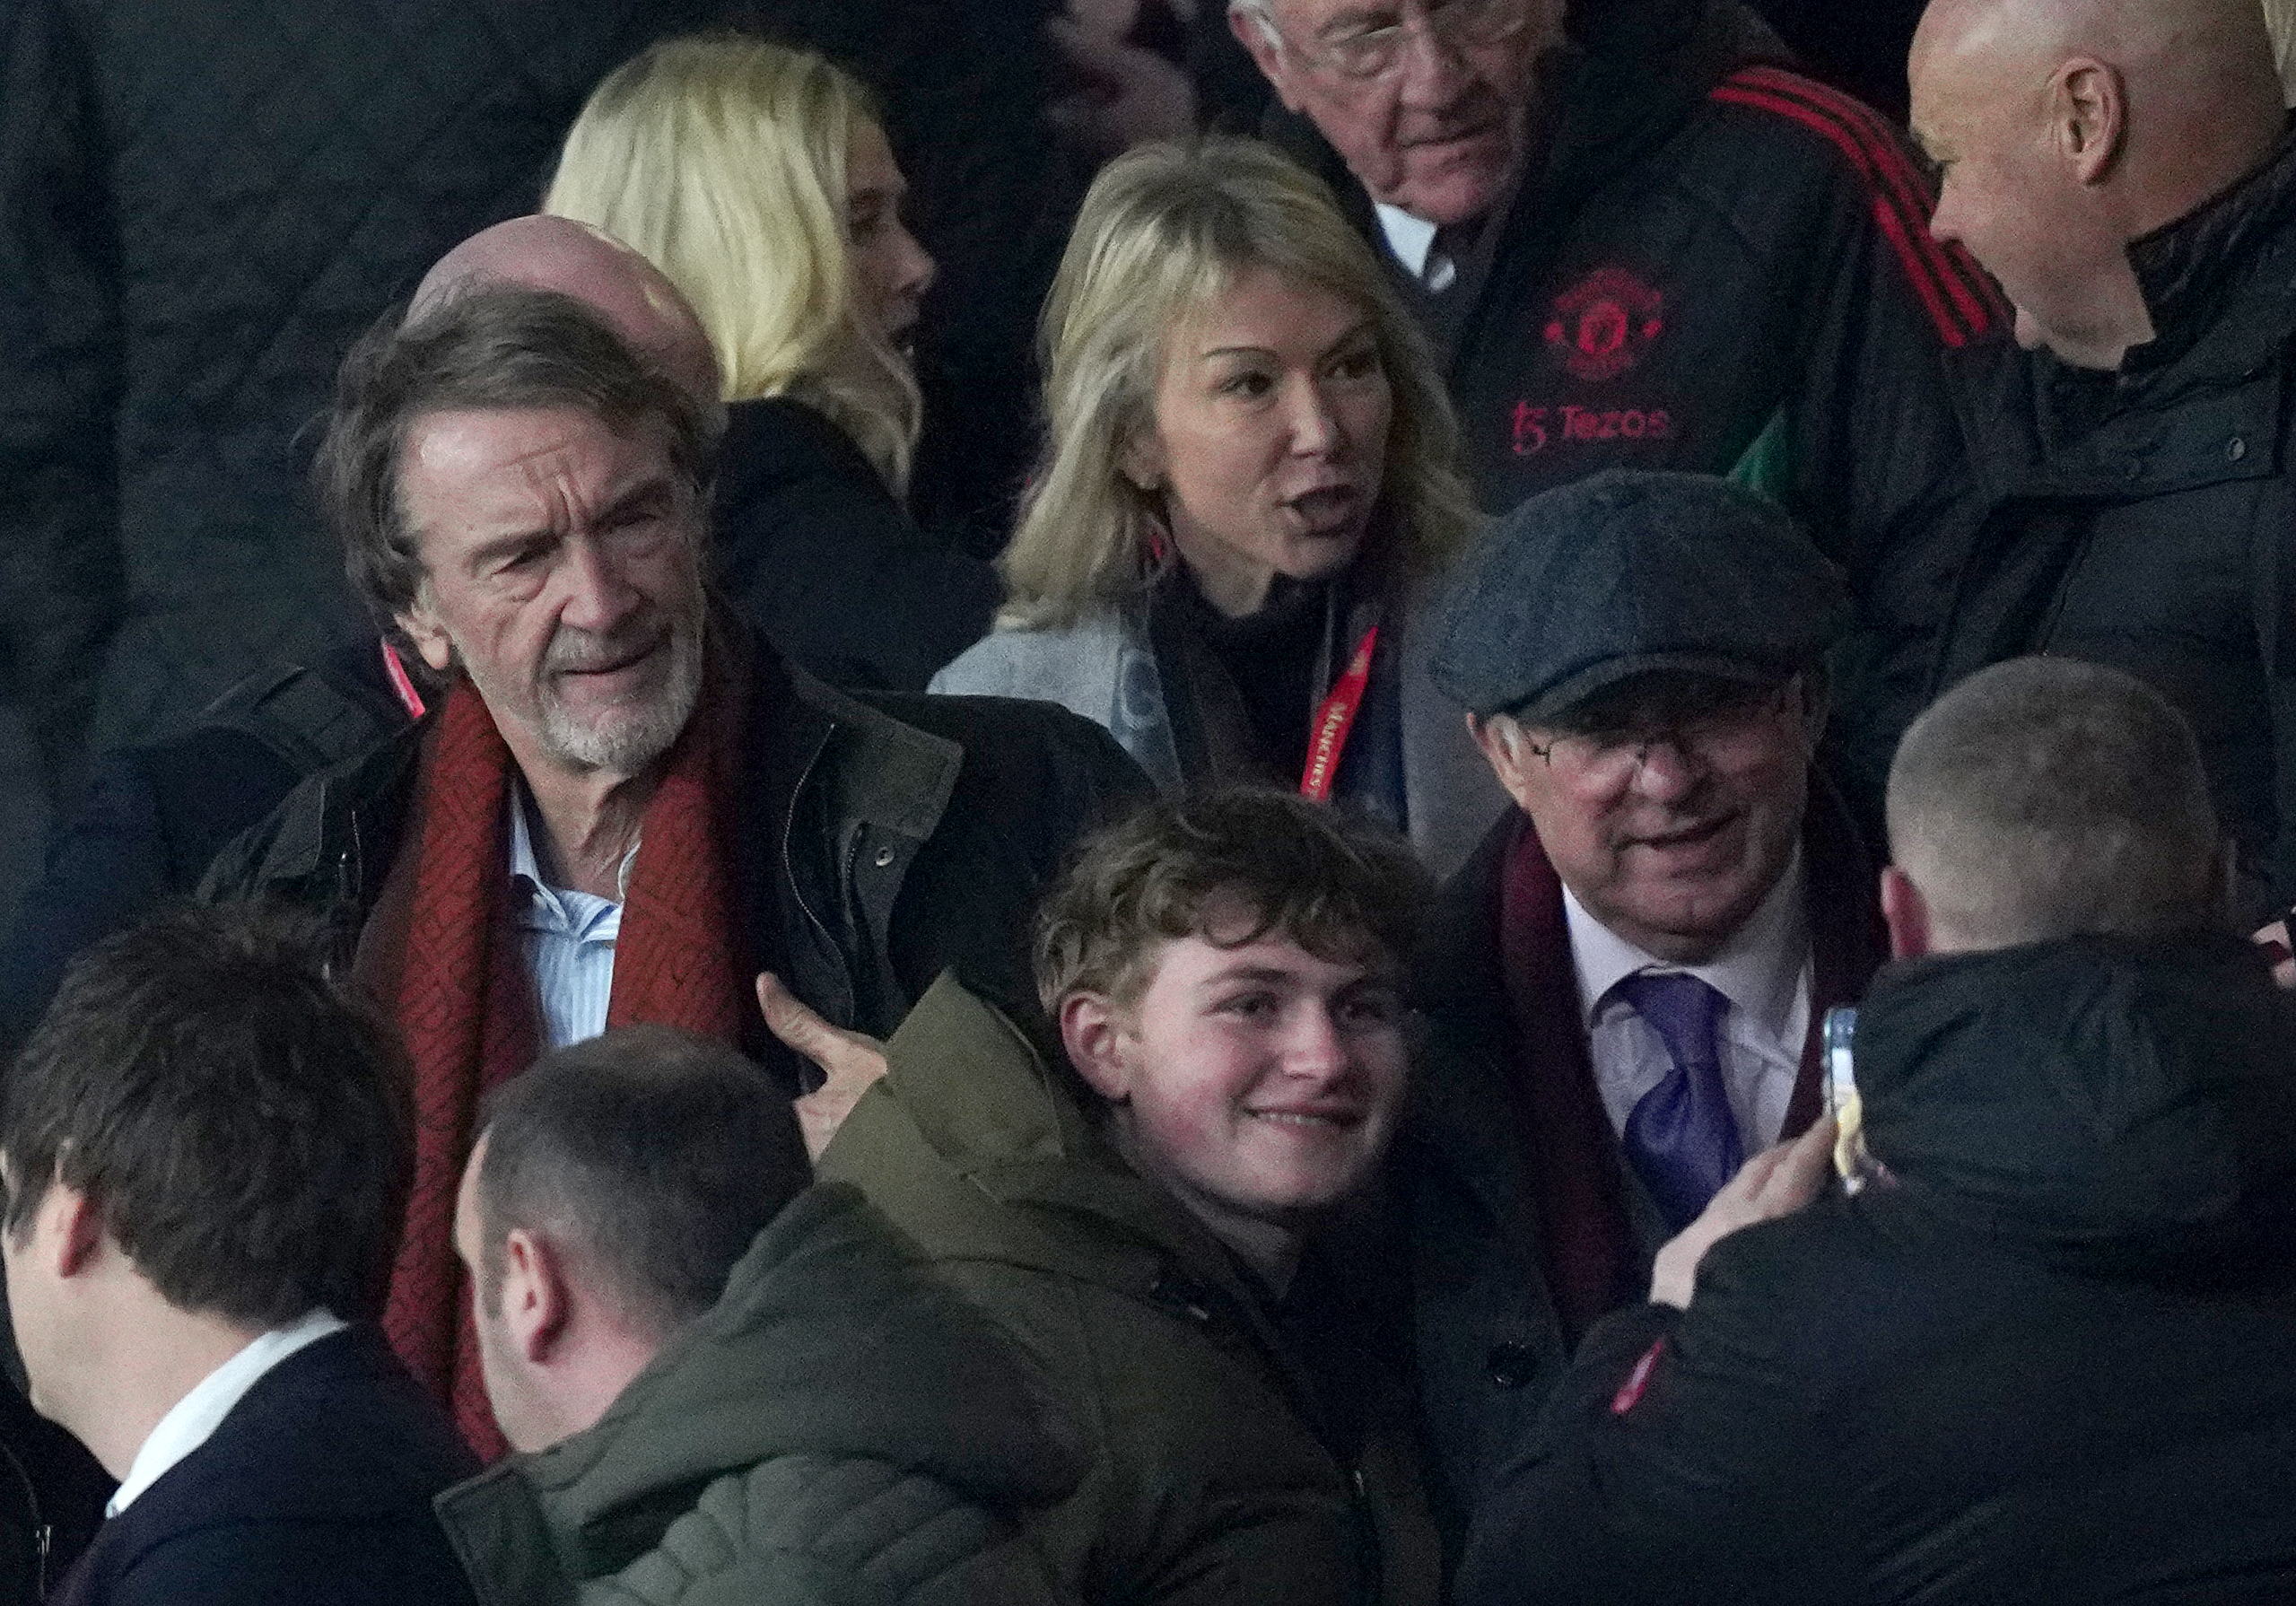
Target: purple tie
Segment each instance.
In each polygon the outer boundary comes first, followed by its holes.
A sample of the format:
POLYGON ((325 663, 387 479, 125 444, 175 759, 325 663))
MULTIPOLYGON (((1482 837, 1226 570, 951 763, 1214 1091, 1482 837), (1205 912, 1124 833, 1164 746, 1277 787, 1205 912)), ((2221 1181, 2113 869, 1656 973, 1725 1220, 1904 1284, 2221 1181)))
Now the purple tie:
POLYGON ((1667 1076, 1636 1104, 1622 1134, 1627 1155, 1673 1231, 1680 1231, 1697 1217, 1742 1163, 1742 1148, 1721 1074, 1718 1026, 1730 1003, 1724 994, 1692 974, 1637 973, 1614 988, 1660 1036, 1673 1064, 1667 1076))

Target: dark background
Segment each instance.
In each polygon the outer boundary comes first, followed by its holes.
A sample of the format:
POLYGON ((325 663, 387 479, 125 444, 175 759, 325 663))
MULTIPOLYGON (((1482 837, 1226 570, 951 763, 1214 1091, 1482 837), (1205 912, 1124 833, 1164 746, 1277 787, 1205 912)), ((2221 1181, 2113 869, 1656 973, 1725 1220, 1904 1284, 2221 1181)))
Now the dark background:
POLYGON ((1906 52, 1923 6, 1920 0, 1756 0, 1756 5, 1803 57, 1811 71, 1858 95, 1902 121, 1907 112, 1906 52))

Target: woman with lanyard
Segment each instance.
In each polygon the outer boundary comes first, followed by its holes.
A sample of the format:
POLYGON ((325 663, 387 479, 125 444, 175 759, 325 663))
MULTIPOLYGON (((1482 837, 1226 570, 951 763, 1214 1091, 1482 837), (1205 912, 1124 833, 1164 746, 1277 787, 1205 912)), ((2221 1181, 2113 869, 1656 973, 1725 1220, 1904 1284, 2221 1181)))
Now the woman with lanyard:
POLYGON ((1191 147, 1146 145, 1106 167, 1087 197, 1044 314, 1046 444, 1002 567, 1008 595, 995 631, 936 676, 933 691, 1053 700, 1107 728, 1168 793, 1243 781, 1295 786, 1314 799, 1338 798, 1409 833, 1434 868, 1462 856, 1498 809, 1498 797, 1448 706, 1419 686, 1405 648, 1406 615, 1478 520, 1454 459, 1456 427, 1424 339, 1323 184, 1256 142, 1216 139, 1191 147), (1431 804, 1427 791, 1462 787, 1476 794, 1471 818, 1436 842, 1424 825, 1460 811, 1431 804))

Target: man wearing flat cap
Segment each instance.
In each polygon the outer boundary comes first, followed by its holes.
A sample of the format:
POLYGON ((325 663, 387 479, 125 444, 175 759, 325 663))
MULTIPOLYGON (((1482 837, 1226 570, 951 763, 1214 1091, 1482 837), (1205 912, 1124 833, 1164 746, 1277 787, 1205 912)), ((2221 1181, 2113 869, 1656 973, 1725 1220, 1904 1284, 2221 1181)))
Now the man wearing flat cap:
POLYGON ((1826 1009, 1855 1000, 1886 950, 1870 867, 1846 812, 1811 762, 1826 709, 1822 655, 1850 623, 1844 581, 1784 511, 1750 490, 1707 476, 1611 472, 1532 498, 1498 525, 1465 564, 1436 623, 1431 668, 1515 805, 1445 891, 1418 991, 1430 1034, 1395 1178, 1409 1219, 1422 1391, 1445 1517, 1455 1534, 1591 1322, 1647 1295, 1654 1252, 1696 1217, 1744 1158, 1809 1128, 1821 1113, 1820 1044, 1826 1009))

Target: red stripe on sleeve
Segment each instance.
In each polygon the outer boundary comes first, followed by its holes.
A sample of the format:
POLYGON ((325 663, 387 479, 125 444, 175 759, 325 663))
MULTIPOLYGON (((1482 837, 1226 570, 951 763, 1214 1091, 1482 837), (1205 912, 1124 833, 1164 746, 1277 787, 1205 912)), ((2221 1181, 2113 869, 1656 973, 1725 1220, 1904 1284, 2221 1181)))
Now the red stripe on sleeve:
POLYGON ((1642 1399, 1647 1391, 1653 1375, 1663 1353, 1665 1341, 1663 1338, 1654 1343, 1639 1360, 1613 1398, 1611 1408, 1612 1414, 1621 1416, 1628 1414, 1642 1399))
POLYGON ((1899 130, 1873 109, 1855 98, 1783 69, 1757 67, 1745 70, 1734 79, 1792 100, 1838 123, 1855 139, 1881 179, 1890 187, 1905 215, 1960 306, 1973 321, 1972 333, 1981 335, 1994 324, 2005 321, 2008 310, 1991 279, 1962 248, 1934 240, 1925 226, 1935 204, 1932 185, 1909 157, 1899 130))
MULTIPOLYGON (((1836 113, 1804 100, 1801 80, 1756 68, 1724 83, 1711 93, 1714 100, 1785 118, 1823 136, 1846 156, 1872 192, 1875 217, 1947 346, 1958 348, 1989 332, 1999 316, 1993 296, 1980 294, 1957 269, 1956 257, 1929 233, 1920 183, 1899 147, 1877 128, 1858 129, 1836 113), (1757 74, 1796 86, 1794 92, 1763 87, 1757 74)), ((1857 103, 1841 99, 1844 108, 1857 103)))

